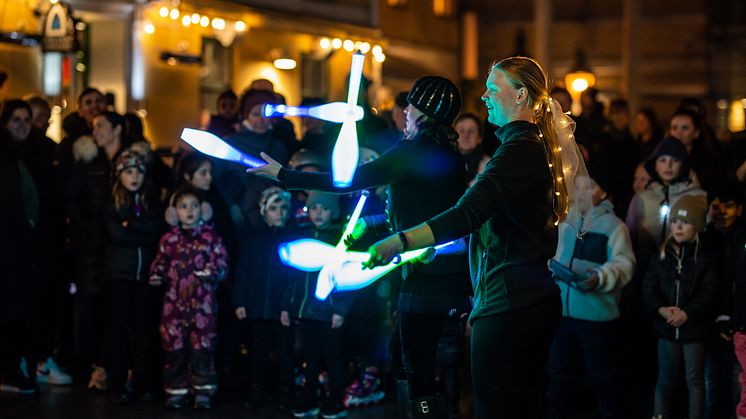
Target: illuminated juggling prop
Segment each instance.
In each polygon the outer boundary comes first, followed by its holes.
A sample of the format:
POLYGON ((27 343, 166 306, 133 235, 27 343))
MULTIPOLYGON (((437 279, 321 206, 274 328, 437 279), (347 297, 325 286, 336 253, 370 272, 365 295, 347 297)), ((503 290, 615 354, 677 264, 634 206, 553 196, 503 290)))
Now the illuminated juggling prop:
POLYGON ((364 111, 362 107, 358 105, 354 107, 352 116, 350 113, 350 107, 348 103, 344 102, 334 102, 311 107, 298 107, 279 104, 280 105, 266 104, 263 108, 263 116, 267 118, 285 116, 311 117, 335 123, 342 123, 349 119, 356 121, 363 119, 364 115, 364 111))
MULTIPOLYGON (((352 232, 362 210, 369 193, 364 190, 336 247, 315 239, 302 239, 279 245, 278 250, 281 261, 287 265, 306 272, 320 271, 317 281, 316 297, 323 300, 334 290, 344 291, 360 289, 372 283, 401 264, 413 261, 424 255, 430 249, 419 249, 406 252, 398 256, 389 264, 368 269, 363 269, 363 264, 369 260, 370 256, 367 252, 347 251, 344 241, 352 232)), ((434 247, 435 251, 454 245, 454 241, 434 247)))
POLYGON ((333 185, 340 188, 347 187, 351 184, 358 164, 359 156, 359 147, 355 120, 353 118, 357 104, 359 93, 365 55, 360 53, 354 53, 352 57, 347 102, 348 108, 346 114, 349 117, 345 119, 343 123, 332 153, 332 169, 333 185))
POLYGON ((241 152, 218 137, 210 132, 196 129, 186 128, 182 132, 180 138, 197 150, 207 155, 221 159, 235 162, 253 168, 259 167, 267 164, 265 161, 252 157, 241 152))

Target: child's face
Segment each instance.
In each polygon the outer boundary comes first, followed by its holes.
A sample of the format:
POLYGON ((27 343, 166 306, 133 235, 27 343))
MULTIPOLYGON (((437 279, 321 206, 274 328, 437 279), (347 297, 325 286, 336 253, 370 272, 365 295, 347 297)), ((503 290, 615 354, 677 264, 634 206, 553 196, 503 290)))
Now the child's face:
POLYGON ((671 222, 671 233, 674 239, 678 243, 684 243, 689 242, 693 240, 697 233, 694 226, 682 220, 678 219, 673 219, 671 222))
POLYGON ((212 182, 211 165, 210 161, 205 160, 199 167, 196 171, 192 174, 191 179, 188 179, 193 187, 203 191, 208 191, 210 188, 212 182))
POLYGON ((669 155, 663 155, 658 157, 656 161, 655 168, 656 172, 664 183, 671 184, 679 175, 681 169, 682 161, 669 155))
POLYGON ((266 132, 270 129, 271 125, 271 119, 265 118, 262 114, 263 104, 260 104, 253 107, 247 116, 247 120, 254 132, 258 134, 262 134, 266 132))
POLYGON ((217 111, 219 115, 227 119, 233 118, 238 112, 238 104, 236 100, 230 98, 226 98, 220 100, 217 105, 217 111))
POLYGON ((269 227, 283 227, 287 221, 289 214, 290 207, 288 202, 286 200, 274 198, 267 204, 264 215, 265 221, 269 227))
POLYGON ((321 204, 314 204, 308 210, 309 214, 309 218, 316 228, 320 228, 325 227, 331 223, 332 217, 332 210, 321 204))
POLYGON ((651 180, 650 176, 642 164, 637 166, 634 176, 633 185, 633 189, 636 194, 644 190, 646 186, 651 180))
POLYGON ((687 147, 691 146, 700 133, 691 117, 687 115, 676 115, 671 119, 669 127, 670 135, 678 139, 687 147))
POLYGON ((192 195, 185 195, 176 202, 177 215, 180 223, 183 228, 192 228, 198 225, 201 218, 201 204, 197 198, 192 195))
POLYGON ((730 201, 722 202, 719 198, 715 198, 711 204, 710 209, 710 217, 714 223, 715 227, 720 230, 727 230, 731 229, 742 214, 743 207, 734 201, 730 201))
POLYGON ((134 167, 130 167, 122 171, 119 179, 124 188, 131 192, 137 192, 142 187, 145 177, 144 173, 138 169, 134 167))

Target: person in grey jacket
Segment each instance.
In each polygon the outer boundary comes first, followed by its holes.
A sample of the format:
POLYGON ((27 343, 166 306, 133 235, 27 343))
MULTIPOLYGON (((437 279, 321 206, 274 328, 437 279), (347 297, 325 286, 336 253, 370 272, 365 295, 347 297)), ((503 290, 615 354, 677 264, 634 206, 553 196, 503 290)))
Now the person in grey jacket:
MULTIPOLYGON (((584 364, 599 403, 602 418, 625 418, 622 412, 624 397, 621 387, 624 368, 620 351, 619 303, 622 288, 630 282, 634 273, 635 259, 627 227, 614 213, 613 205, 604 191, 595 181, 591 181, 591 199, 578 199, 571 211, 577 212, 581 216, 572 218, 573 222, 565 222, 559 225, 559 244, 554 260, 569 270, 557 269, 554 278, 561 291, 563 318, 550 350, 549 367, 550 382, 548 390, 550 418, 564 418, 573 393, 573 377, 583 369, 580 363, 584 364)), ((587 194, 576 194, 583 198, 587 194)))

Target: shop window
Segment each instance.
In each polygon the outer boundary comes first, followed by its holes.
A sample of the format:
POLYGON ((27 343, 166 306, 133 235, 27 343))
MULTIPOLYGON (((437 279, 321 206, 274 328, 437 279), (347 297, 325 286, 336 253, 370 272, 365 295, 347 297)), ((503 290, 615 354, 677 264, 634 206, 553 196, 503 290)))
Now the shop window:
POLYGON ((301 56, 302 82, 302 97, 320 97, 325 99, 329 99, 328 62, 325 58, 319 59, 311 55, 304 54, 301 56))
POLYGON ((201 109, 216 112, 216 101, 219 94, 230 87, 230 83, 232 78, 232 56, 231 49, 222 46, 216 39, 210 38, 202 38, 202 52, 203 64, 201 82, 201 109))

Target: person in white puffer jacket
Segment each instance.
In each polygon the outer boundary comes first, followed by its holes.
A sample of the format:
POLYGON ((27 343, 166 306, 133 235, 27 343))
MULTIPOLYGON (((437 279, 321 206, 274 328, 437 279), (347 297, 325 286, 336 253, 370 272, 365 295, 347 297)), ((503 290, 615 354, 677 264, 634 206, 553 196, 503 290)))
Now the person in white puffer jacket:
POLYGON ((590 193, 577 193, 571 216, 559 228, 559 241, 556 254, 550 265, 556 282, 561 290, 563 317, 550 351, 549 366, 550 383, 548 388, 549 408, 549 418, 564 418, 568 412, 568 406, 573 397, 573 386, 574 376, 583 371, 582 362, 593 386, 603 418, 623 418, 624 394, 621 390, 621 378, 624 368, 620 355, 617 351, 620 347, 619 303, 622 289, 633 277, 636 262, 627 225, 614 214, 613 204, 595 181, 578 183, 576 179, 576 185, 589 184, 591 189, 590 193))

